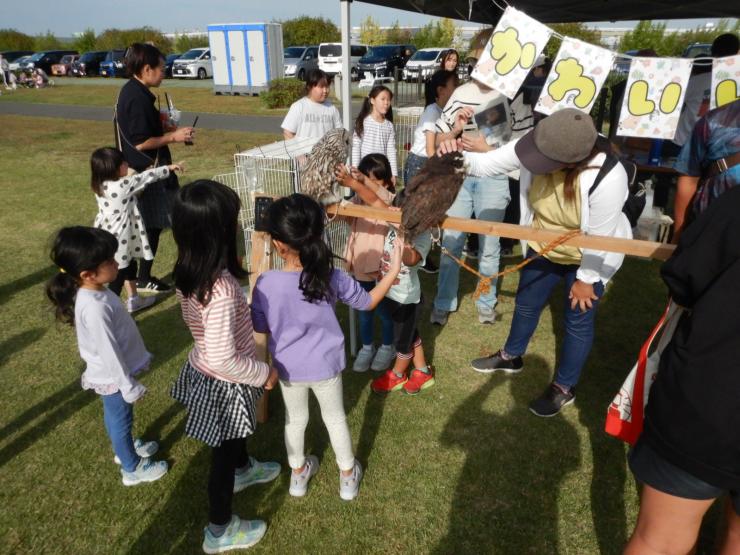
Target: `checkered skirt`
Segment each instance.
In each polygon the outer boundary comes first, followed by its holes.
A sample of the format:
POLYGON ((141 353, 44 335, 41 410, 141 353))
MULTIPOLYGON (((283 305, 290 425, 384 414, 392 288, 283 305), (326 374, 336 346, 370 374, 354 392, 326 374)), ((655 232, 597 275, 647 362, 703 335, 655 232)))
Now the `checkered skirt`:
POLYGON ((188 413, 185 434, 212 447, 216 447, 226 440, 247 437, 256 430, 256 405, 263 392, 263 388, 257 388, 244 384, 231 383, 205 375, 186 362, 183 366, 171 392, 172 397, 185 405, 188 413))

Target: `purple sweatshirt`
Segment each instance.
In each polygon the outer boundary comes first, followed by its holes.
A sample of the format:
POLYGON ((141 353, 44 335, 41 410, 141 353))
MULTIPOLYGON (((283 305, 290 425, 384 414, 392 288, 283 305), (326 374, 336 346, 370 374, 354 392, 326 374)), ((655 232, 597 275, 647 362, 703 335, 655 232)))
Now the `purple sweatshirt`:
POLYGON ((357 310, 368 310, 372 298, 352 277, 340 270, 334 270, 331 281, 332 302, 308 303, 299 288, 300 271, 290 272, 274 270, 263 273, 257 281, 253 290, 251 311, 254 331, 269 334, 268 348, 281 380, 292 382, 318 381, 331 378, 342 372, 346 364, 343 333, 335 314, 335 303, 340 301, 357 310))

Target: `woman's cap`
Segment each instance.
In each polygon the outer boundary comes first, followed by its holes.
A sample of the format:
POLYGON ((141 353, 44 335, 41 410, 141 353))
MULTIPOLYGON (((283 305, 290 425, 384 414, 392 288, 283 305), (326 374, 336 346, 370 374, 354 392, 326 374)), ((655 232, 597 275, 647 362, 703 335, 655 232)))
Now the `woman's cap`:
POLYGON ((591 117, 577 109, 571 108, 565 108, 543 119, 529 132, 520 139, 515 146, 515 151, 523 166, 532 173, 538 175, 546 174, 563 168, 567 165, 577 163, 589 157, 595 144, 598 135, 591 117))

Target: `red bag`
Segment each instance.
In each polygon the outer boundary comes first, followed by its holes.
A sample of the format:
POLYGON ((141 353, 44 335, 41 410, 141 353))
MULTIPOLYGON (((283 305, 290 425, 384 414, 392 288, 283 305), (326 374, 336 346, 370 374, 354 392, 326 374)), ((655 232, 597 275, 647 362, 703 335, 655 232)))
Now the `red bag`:
POLYGON ((684 309, 671 300, 661 318, 640 350, 639 357, 637 362, 625 380, 619 392, 614 398, 607 411, 605 429, 607 433, 628 443, 634 445, 642 431, 644 420, 644 408, 647 403, 650 388, 657 374, 661 354, 674 334, 677 324, 684 309), (662 330, 662 334, 654 352, 650 353, 651 344, 662 330))

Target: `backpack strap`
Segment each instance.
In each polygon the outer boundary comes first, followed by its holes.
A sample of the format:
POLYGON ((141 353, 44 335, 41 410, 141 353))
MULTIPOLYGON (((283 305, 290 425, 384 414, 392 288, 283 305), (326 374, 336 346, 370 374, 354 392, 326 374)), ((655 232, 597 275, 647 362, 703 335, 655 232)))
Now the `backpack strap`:
POLYGON ((607 153, 605 160, 602 165, 592 185, 589 190, 588 195, 589 197, 594 192, 601 182, 612 169, 619 163, 619 159, 615 155, 611 153, 607 153))

